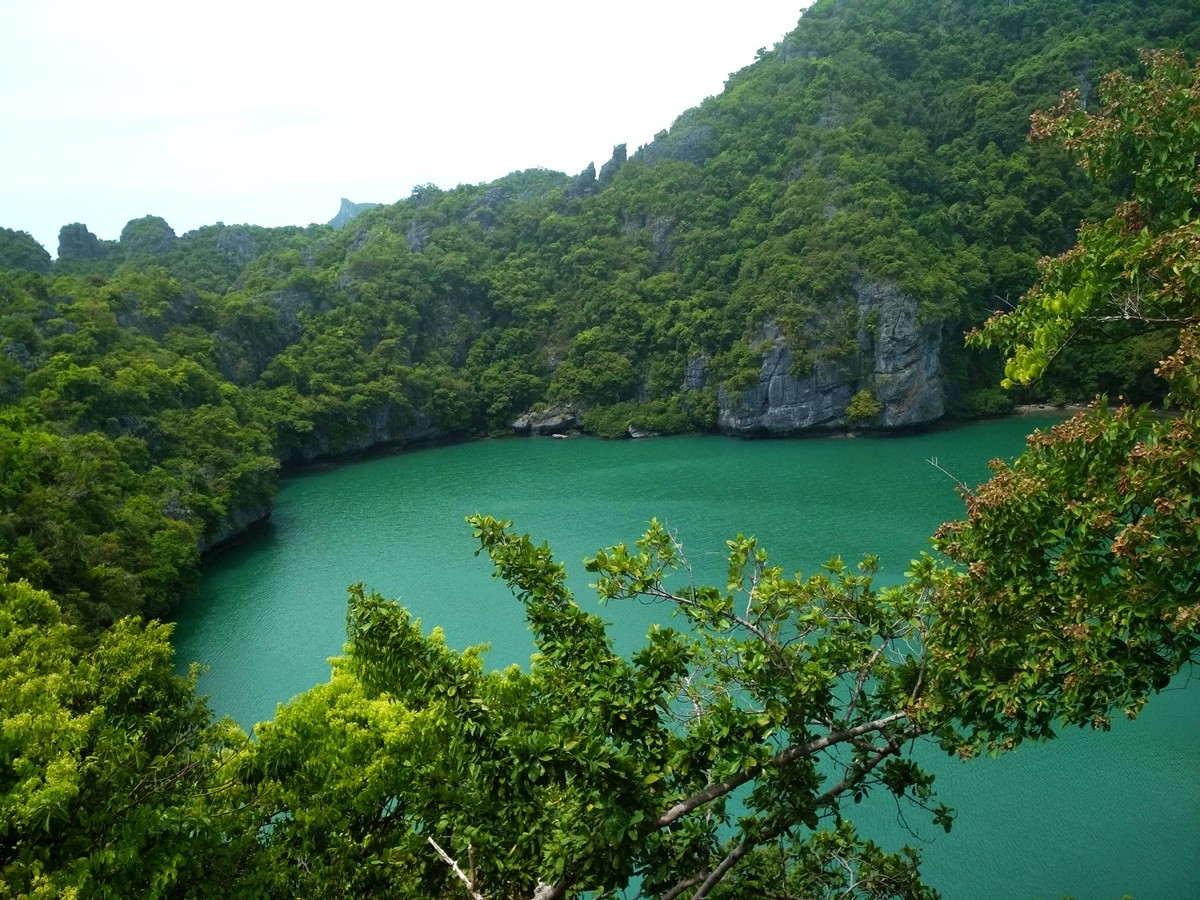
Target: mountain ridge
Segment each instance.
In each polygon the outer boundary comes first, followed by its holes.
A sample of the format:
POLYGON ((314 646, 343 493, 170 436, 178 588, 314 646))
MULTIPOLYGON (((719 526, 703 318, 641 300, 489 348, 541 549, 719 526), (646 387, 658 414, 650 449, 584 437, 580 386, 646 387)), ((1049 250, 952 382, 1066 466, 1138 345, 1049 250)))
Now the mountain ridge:
MULTIPOLYGON (((327 225, 275 228, 217 223, 178 236, 155 215, 131 221, 113 243, 73 225, 85 251, 54 261, 48 274, 4 274, 0 394, 12 445, 44 440, 51 464, 40 476, 22 455, 7 474, 14 499, 27 484, 41 483, 64 512, 75 489, 66 458, 86 445, 94 459, 121 459, 112 493, 77 528, 107 535, 121 519, 129 565, 140 565, 145 586, 108 600, 95 547, 57 532, 28 504, 10 499, 2 544, 16 572, 78 599, 97 621, 179 592, 195 572, 194 556, 270 510, 277 469, 382 446, 513 431, 539 421, 611 436, 710 429, 743 436, 799 434, 809 430, 889 431, 1011 409, 1015 399, 1087 400, 1099 392, 1154 402, 1162 388, 1149 376, 1169 334, 1117 326, 1073 340, 1054 379, 1014 396, 998 391, 999 360, 964 349, 957 337, 1024 292, 1041 257, 1069 247, 1077 223, 1116 204, 1114 189, 1092 189, 1062 152, 1026 140, 1029 112, 1071 87, 1096 85, 1106 69, 1136 66, 1137 48, 1154 37, 1200 49, 1200 10, 1171 0, 940 2, 934 15, 914 0, 824 0, 807 9, 795 30, 632 155, 623 146, 585 178, 534 168, 479 185, 419 186, 404 201, 363 210, 339 231, 327 225)), ((5 233, 20 258, 45 267, 18 232, 5 233)))

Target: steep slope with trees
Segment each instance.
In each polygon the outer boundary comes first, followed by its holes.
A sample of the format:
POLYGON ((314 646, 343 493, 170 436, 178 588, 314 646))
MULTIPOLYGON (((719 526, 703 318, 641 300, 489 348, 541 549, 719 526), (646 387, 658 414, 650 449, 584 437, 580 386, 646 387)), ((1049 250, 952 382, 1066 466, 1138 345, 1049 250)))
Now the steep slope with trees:
MULTIPOLYGON (((884 790, 925 808, 948 827, 950 814, 933 796, 931 781, 902 751, 908 741, 927 735, 964 757, 1047 738, 1065 724, 1106 728, 1112 714, 1133 715, 1200 650, 1200 605, 1197 326, 1200 292, 1196 196, 1200 186, 1200 69, 1174 54, 1155 54, 1142 81, 1117 74, 1103 80, 1095 113, 1081 112, 1074 95, 1039 121, 1039 135, 1056 136, 1097 176, 1129 179, 1129 197, 1111 218, 1082 228, 1077 246, 1042 265, 1041 277, 1014 314, 991 322, 979 339, 1000 341, 1010 353, 1012 377, 1031 378, 1047 359, 1028 353, 1066 339, 1062 328, 1136 307, 1140 316, 1171 320, 1179 348, 1159 366, 1178 414, 1168 418, 1098 408, 1031 440, 1025 455, 967 496, 968 519, 945 526, 936 539, 951 564, 924 557, 899 588, 873 589, 870 558, 853 570, 835 559, 815 578, 786 578, 751 539, 731 540, 728 587, 671 587, 670 573, 685 562, 673 536, 654 524, 637 546, 603 550, 587 564, 603 597, 653 599, 676 606, 690 627, 683 632, 654 629, 631 662, 615 656, 598 621, 575 606, 548 551, 486 516, 471 519, 482 548, 525 607, 541 651, 529 675, 512 670, 487 682, 473 653, 449 654, 436 635, 424 639, 401 609, 353 590, 347 653, 329 686, 301 700, 259 735, 265 760, 302 758, 336 697, 342 714, 389 718, 367 758, 376 764, 397 746, 397 781, 374 780, 378 838, 425 893, 554 897, 621 887, 636 873, 647 896, 928 896, 911 851, 894 856, 858 839, 842 815, 842 800, 884 790), (725 804, 739 787, 750 787, 740 814, 725 804), (519 722, 506 719, 513 701, 525 713, 519 722)), ((336 795, 346 770, 298 767, 274 768, 293 803, 336 795)), ((297 809, 275 846, 297 871, 300 856, 318 836, 297 809)), ((346 873, 326 872, 336 880, 363 872, 367 853, 346 873)), ((371 843, 362 829, 353 837, 359 854, 371 843)), ((349 811, 319 825, 357 821, 349 811)))
POLYGON ((1148 56, 1145 76, 1097 75, 1094 57, 1132 52, 1121 28, 1162 42, 1200 40, 1192 3, 987 3, 829 2, 815 4, 793 35, 646 149, 590 178, 519 172, 491 186, 417 190, 409 201, 363 214, 343 231, 214 229, 203 237, 213 260, 247 257, 194 280, 175 269, 186 257, 162 220, 144 219, 76 272, 0 274, 0 629, 3 726, 0 730, 0 893, 21 895, 110 894, 564 896, 640 883, 654 896, 928 896, 913 853, 889 854, 858 838, 842 815, 845 799, 887 791, 950 821, 904 748, 924 735, 965 756, 1135 712, 1195 655, 1200 642, 1198 404, 1200 70, 1175 53, 1148 56), (849 371, 862 418, 886 415, 874 347, 904 319, 931 333, 957 326, 1032 283, 1017 311, 991 319, 975 339, 1007 356, 1007 379, 1022 383, 1135 328, 1122 364, 1092 369, 1140 385, 1158 347, 1171 416, 1101 408, 1033 439, 1025 455, 967 496, 967 519, 942 528, 935 543, 948 560, 920 559, 903 586, 875 590, 870 559, 807 579, 785 577, 749 538, 731 540, 729 585, 678 589, 668 575, 682 560, 673 537, 654 526, 638 546, 609 548, 588 563, 604 596, 655 599, 679 608, 687 629, 654 631, 631 660, 614 655, 602 625, 576 607, 549 552, 487 517, 472 521, 482 548, 522 603, 540 644, 532 670, 484 674, 477 652, 454 653, 381 598, 352 590, 347 653, 329 681, 291 704, 250 743, 227 723, 213 724, 188 681, 172 675, 165 629, 126 615, 156 612, 194 579, 198 548, 268 508, 278 464, 395 440, 484 430, 540 402, 572 404, 606 429, 627 421, 709 425, 772 379, 849 371), (1048 142, 1020 143, 1027 100, 1072 84, 1080 91, 1034 124, 1110 185, 1093 194, 1048 142), (912 311, 885 321, 863 297, 905 298, 912 311), (886 105, 869 83, 897 86, 886 105))
MULTIPOLYGON (((1032 284, 1037 258, 1069 247, 1077 222, 1113 201, 1108 189, 1093 190, 1053 144, 1025 142, 1029 112, 1071 86, 1093 103, 1102 70, 1134 64, 1139 45, 1165 42, 1200 47, 1200 10, 1188 2, 942 2, 932 14, 922 3, 861 1, 815 3, 795 31, 650 144, 573 178, 539 170, 514 173, 488 185, 416 189, 407 201, 365 212, 338 231, 327 226, 275 229, 217 224, 180 236, 154 215, 131 221, 117 241, 100 241, 82 225, 67 226, 50 276, 17 232, 6 238, 19 268, 0 284, 0 390, 6 451, 0 541, 13 572, 55 592, 86 621, 100 623, 177 598, 194 577, 196 554, 269 513, 276 467, 412 441, 510 430, 581 427, 605 435, 714 428, 746 435, 847 427, 888 429, 929 423, 943 415, 1004 411, 1013 401, 995 388, 1000 359, 963 349, 957 337, 1032 284), (83 478, 94 486, 84 498, 72 486, 83 478), (70 474, 65 458, 92 469, 70 474)), ((1106 338, 1079 335, 1061 351, 1067 363, 1033 391, 1083 401, 1101 390, 1138 400, 1162 399, 1150 369, 1172 340, 1165 323, 1113 322, 1106 338)))
POLYGON ((966 568, 940 604, 933 637, 948 666, 963 674, 950 703, 990 745, 1050 735, 1056 718, 1105 727, 1113 710, 1135 716, 1151 691, 1161 689, 1200 649, 1200 295, 1200 69, 1176 53, 1147 53, 1145 80, 1110 73, 1100 86, 1100 107, 1089 115, 1080 108, 1078 94, 1067 94, 1058 107, 1035 117, 1035 136, 1060 141, 1096 177, 1124 182, 1129 194, 1110 217, 1083 225, 1073 249, 1042 264, 1041 277, 1015 312, 991 319, 972 340, 1001 346, 1008 356, 1008 378, 1028 382, 1044 370, 1076 331, 1102 328, 1112 320, 1170 328, 1176 340, 1155 371, 1166 382, 1172 415, 1154 417, 1145 410, 1100 408, 1031 439, 1028 451, 1011 466, 997 463, 993 480, 968 497, 968 519, 943 527, 936 540, 938 548, 966 568))

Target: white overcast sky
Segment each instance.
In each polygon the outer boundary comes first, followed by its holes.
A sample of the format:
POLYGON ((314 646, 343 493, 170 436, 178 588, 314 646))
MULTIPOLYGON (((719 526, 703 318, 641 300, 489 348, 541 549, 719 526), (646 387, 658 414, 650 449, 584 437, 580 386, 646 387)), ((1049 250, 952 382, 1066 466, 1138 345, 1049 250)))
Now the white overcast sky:
POLYGON ((0 0, 0 97, 6 126, 0 138, 0 226, 28 231, 54 255, 60 226, 81 221, 102 238, 115 240, 128 219, 160 214, 179 234, 216 221, 270 226, 328 221, 342 198, 389 203, 408 196, 414 185, 432 183, 445 188, 491 180, 518 169, 544 167, 572 173, 607 161, 614 145, 627 142, 631 153, 686 109, 721 91, 726 78, 790 32, 811 0, 612 0, 588 5, 548 0, 427 0, 421 3, 341 0, 316 4, 300 0, 0 0))

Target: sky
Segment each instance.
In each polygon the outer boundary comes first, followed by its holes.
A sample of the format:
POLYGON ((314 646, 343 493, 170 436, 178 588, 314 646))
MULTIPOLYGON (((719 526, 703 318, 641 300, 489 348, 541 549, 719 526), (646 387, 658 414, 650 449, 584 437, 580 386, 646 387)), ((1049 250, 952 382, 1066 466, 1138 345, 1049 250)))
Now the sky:
POLYGON ((6 123, 0 139, 0 226, 29 232, 54 256, 60 226, 81 221, 102 239, 116 239, 127 221, 149 214, 163 216, 179 235, 206 224, 304 225, 333 218, 342 199, 394 203, 422 183, 447 188, 492 180, 515 170, 542 167, 576 174, 593 161, 598 169, 621 142, 632 152, 687 109, 721 90, 726 79, 792 30, 810 0, 725 0, 610 0, 596 5, 557 0, 426 0, 340 0, 318 4, 302 0, 0 0, 0 103, 6 123))

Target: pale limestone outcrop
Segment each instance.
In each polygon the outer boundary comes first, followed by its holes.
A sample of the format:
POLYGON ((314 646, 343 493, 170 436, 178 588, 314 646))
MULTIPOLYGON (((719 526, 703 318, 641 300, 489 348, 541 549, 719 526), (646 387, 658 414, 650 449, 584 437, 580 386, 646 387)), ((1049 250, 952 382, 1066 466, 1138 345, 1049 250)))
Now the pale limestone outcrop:
POLYGON ((808 373, 799 375, 792 373, 792 351, 779 328, 772 323, 764 327, 760 336, 765 347, 758 382, 743 392, 732 394, 722 388, 718 393, 718 429, 727 434, 747 436, 760 434, 787 435, 819 430, 836 430, 854 427, 888 430, 909 428, 932 423, 945 414, 940 377, 941 327, 920 322, 917 301, 889 283, 869 282, 856 287, 859 323, 856 354, 843 358, 819 358, 808 373), (851 422, 845 413, 852 397, 861 390, 870 391, 882 405, 881 413, 868 421, 851 422))

